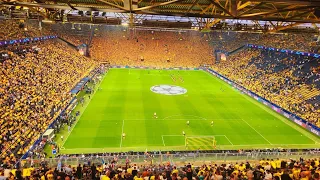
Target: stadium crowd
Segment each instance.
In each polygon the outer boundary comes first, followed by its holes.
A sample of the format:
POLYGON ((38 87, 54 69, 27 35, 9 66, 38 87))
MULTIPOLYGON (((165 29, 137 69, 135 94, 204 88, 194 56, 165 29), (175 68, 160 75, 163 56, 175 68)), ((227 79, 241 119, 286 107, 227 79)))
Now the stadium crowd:
POLYGON ((97 180, 177 180, 249 180, 320 180, 320 167, 318 158, 312 159, 306 159, 301 158, 298 160, 288 159, 261 159, 260 161, 248 162, 240 162, 233 163, 229 162, 225 163, 206 163, 201 166, 194 166, 192 162, 181 166, 177 166, 166 160, 163 164, 134 164, 130 163, 130 159, 126 159, 126 163, 122 164, 118 163, 117 158, 113 158, 111 162, 103 162, 96 165, 89 160, 85 163, 77 166, 73 166, 66 164, 60 164, 54 167, 47 165, 43 160, 40 167, 33 167, 33 166, 15 169, 10 166, 5 165, 0 168, 0 180, 12 180, 16 179, 21 180, 25 179, 36 180, 55 180, 60 179, 69 180, 74 179, 97 180))
POLYGON ((91 33, 91 30, 94 30, 95 27, 93 25, 79 24, 74 24, 68 23, 62 24, 59 23, 55 24, 45 24, 43 25, 43 29, 44 29, 51 32, 56 35, 57 35, 61 38, 76 46, 83 44, 89 44, 90 37, 91 33))
MULTIPOLYGON (((319 160, 295 161, 263 160, 257 165, 246 163, 234 164, 208 165, 198 168, 187 166, 179 168, 169 165, 154 165, 146 167, 126 166, 95 166, 90 164, 76 167, 64 166, 61 171, 44 165, 40 168, 31 168, 20 170, 8 171, 20 156, 27 152, 30 146, 48 126, 60 111, 72 97, 68 92, 78 81, 97 64, 93 60, 80 55, 65 45, 50 40, 45 42, 29 45, 8 47, 6 51, 12 51, 10 58, 3 59, 0 75, 0 141, 1 161, 5 164, 0 171, 0 179, 50 179, 97 179, 159 180, 192 179, 201 180, 234 179, 319 179, 319 160), (18 54, 11 49, 23 49, 18 54)), ((99 31, 92 37, 91 56, 102 61, 108 61, 112 64, 119 65, 165 67, 196 67, 213 63, 212 47, 216 49, 222 49, 229 52, 248 43, 295 50, 311 52, 313 35, 307 34, 275 34, 271 35, 243 33, 212 33, 200 34, 194 31, 181 31, 177 32, 129 29, 122 27, 104 27, 103 31, 99 31)), ((212 65, 213 69, 263 97, 300 116, 320 127, 320 98, 319 94, 320 90, 319 60, 300 56, 295 56, 250 49, 246 49, 228 57, 228 60, 212 65)), ((32 27, 26 27, 15 21, 0 21, 0 25, 5 28, 0 34, 0 39, 5 40, 40 36, 44 33, 32 27)), ((90 42, 90 38, 84 39, 69 34, 68 30, 64 29, 62 37, 76 45, 85 42, 90 42)))
POLYGON ((215 31, 206 34, 210 40, 211 45, 216 49, 223 50, 227 52, 230 52, 244 45, 249 44, 262 45, 262 46, 294 50, 306 52, 314 52, 319 50, 315 48, 316 44, 315 41, 318 37, 313 34, 309 33, 302 33, 296 34, 292 33, 288 34, 265 34, 261 33, 239 32, 223 32, 215 31))
POLYGON ((201 37, 198 32, 190 31, 173 32, 169 31, 136 30, 120 29, 112 29, 112 27, 105 32, 101 33, 96 37, 93 38, 93 46, 91 46, 91 52, 93 57, 97 59, 109 61, 111 64, 135 66, 166 67, 198 67, 202 64, 212 64, 213 58, 210 47, 206 39, 201 37), (203 54, 199 54, 200 51, 203 54))
POLYGON ((39 37, 47 35, 51 35, 46 32, 41 31, 33 26, 29 25, 28 23, 24 21, 12 20, 1 20, 0 23, 0 27, 2 27, 0 33, 0 41, 5 40, 9 40, 20 39, 30 37, 39 37))
POLYGON ((320 63, 318 59, 305 56, 294 55, 290 55, 283 53, 277 53, 264 50, 246 49, 233 55, 229 56, 227 61, 220 61, 220 63, 214 65, 212 68, 225 76, 257 94, 287 110, 296 114, 299 116, 320 127, 320 123, 319 119, 320 115, 319 101, 318 100, 320 92, 320 74, 314 69, 318 68, 320 63))
POLYGON ((91 69, 95 66, 95 61, 82 56, 72 49, 53 40, 48 40, 44 42, 32 44, 32 48, 26 50, 22 53, 17 54, 13 53, 11 57, 2 63, 0 77, 1 81, 0 92, 0 150, 1 154, 0 159, 9 164, 15 163, 16 159, 26 153, 32 143, 39 138, 40 132, 44 131, 60 111, 71 98, 70 89, 91 69))

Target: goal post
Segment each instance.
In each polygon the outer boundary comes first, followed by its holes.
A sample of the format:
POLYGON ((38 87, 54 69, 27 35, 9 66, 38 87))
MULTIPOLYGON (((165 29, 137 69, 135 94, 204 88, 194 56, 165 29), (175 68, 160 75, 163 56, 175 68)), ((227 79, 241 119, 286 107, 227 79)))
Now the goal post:
POLYGON ((194 148, 199 149, 197 148, 204 149, 215 149, 216 147, 217 142, 215 136, 185 136, 185 146, 188 147, 194 148))

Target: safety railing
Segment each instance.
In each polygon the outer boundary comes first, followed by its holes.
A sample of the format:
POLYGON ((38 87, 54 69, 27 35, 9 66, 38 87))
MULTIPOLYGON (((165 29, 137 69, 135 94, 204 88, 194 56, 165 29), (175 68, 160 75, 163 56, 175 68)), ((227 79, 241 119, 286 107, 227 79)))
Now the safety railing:
POLYGON ((184 165, 182 164, 193 163, 193 164, 200 163, 211 163, 215 162, 219 163, 228 162, 238 162, 255 161, 259 160, 263 158, 267 159, 284 159, 289 160, 290 158, 295 159, 303 158, 305 159, 316 158, 320 157, 320 150, 309 150, 311 151, 291 152, 254 152, 232 153, 228 152, 222 153, 189 153, 163 154, 159 154, 133 155, 123 154, 119 155, 87 156, 77 156, 68 157, 62 156, 58 158, 40 159, 30 159, 24 160, 21 164, 22 167, 30 167, 28 166, 38 167, 45 164, 51 167, 57 167, 58 164, 76 166, 80 164, 84 165, 85 164, 89 165, 93 163, 97 165, 105 163, 110 163, 115 162, 118 164, 126 164, 126 162, 130 162, 130 164, 167 164, 165 163, 184 165))

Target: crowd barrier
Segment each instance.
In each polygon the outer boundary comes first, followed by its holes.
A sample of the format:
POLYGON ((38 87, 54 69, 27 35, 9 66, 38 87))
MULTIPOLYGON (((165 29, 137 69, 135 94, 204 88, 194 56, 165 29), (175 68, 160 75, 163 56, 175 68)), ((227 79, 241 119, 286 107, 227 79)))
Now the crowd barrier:
POLYGON ((44 36, 42 37, 37 37, 29 38, 25 38, 21 39, 13 40, 0 41, 0 47, 3 46, 17 44, 25 43, 34 42, 41 41, 49 39, 54 39, 58 37, 56 36, 44 36))
POLYGON ((237 84, 230 80, 226 77, 211 69, 204 69, 206 70, 210 73, 216 76, 222 80, 226 82, 232 86, 236 88, 242 92, 248 95, 258 101, 269 107, 278 113, 284 116, 288 119, 299 125, 304 128, 317 135, 320 136, 320 128, 312 124, 296 115, 284 109, 283 109, 277 105, 261 97, 255 93, 237 84))
POLYGON ((85 85, 90 79, 89 77, 85 77, 81 79, 79 83, 77 83, 75 87, 70 91, 72 95, 73 94, 77 94, 85 85))
POLYGON ((64 157, 45 159, 29 159, 22 162, 22 167, 28 167, 32 166, 37 167, 41 166, 42 164, 46 164, 52 167, 57 167, 59 163, 59 165, 67 165, 76 166, 79 164, 93 164, 100 165, 104 163, 109 163, 115 159, 116 156, 117 160, 117 163, 123 165, 128 161, 132 164, 163 164, 169 162, 173 165, 182 165, 187 163, 191 163, 201 165, 204 163, 214 163, 233 162, 247 162, 245 161, 254 162, 260 160, 263 158, 267 159, 285 159, 287 160, 291 158, 294 159, 298 159, 301 157, 305 159, 316 158, 320 156, 320 151, 308 151, 306 152, 255 152, 233 153, 228 152, 220 153, 189 153, 165 154, 167 153, 160 154, 138 155, 130 155, 126 154, 118 155, 88 156, 74 157, 64 157))
POLYGON ((251 44, 247 44, 247 47, 252 48, 259 49, 263 49, 271 51, 275 51, 283 53, 299 55, 306 56, 308 56, 316 58, 320 58, 320 54, 312 53, 308 52, 296 51, 297 50, 282 49, 270 47, 267 47, 259 45, 251 44))

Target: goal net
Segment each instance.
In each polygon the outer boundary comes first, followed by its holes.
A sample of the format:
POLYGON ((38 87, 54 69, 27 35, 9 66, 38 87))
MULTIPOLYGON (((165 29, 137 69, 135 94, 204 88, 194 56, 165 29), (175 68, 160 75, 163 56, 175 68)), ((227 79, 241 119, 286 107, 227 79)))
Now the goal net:
POLYGON ((216 141, 215 136, 186 136, 185 139, 185 144, 186 148, 199 149, 215 149, 216 147, 216 141))

